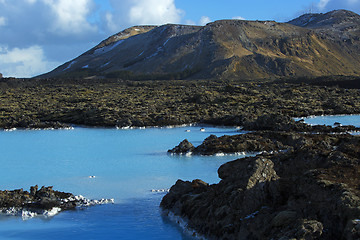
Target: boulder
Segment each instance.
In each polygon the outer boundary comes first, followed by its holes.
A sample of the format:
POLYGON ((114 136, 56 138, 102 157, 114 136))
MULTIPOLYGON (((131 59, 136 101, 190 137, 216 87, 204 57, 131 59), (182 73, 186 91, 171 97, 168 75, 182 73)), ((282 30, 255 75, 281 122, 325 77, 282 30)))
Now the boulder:
POLYGON ((168 153, 179 154, 186 154, 192 152, 195 148, 192 143, 191 143, 186 139, 185 139, 177 146, 170 150, 168 150, 168 153))
POLYGON ((290 211, 286 210, 288 211, 283 211, 278 213, 272 220, 271 225, 274 227, 280 227, 289 225, 293 223, 297 218, 298 217, 296 212, 294 211, 290 211))

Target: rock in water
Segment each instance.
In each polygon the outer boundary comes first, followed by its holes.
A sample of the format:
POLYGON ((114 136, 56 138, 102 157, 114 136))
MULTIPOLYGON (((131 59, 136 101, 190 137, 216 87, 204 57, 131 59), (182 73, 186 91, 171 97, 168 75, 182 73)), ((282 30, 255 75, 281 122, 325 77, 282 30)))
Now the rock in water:
POLYGON ((180 154, 184 154, 191 153, 194 149, 195 148, 192 143, 191 143, 186 139, 185 139, 177 146, 170 150, 168 150, 168 153, 180 154))
POLYGON ((53 190, 53 186, 47 187, 41 187, 39 191, 37 185, 30 187, 30 193, 21 189, 9 191, 8 190, 0 191, 0 213, 7 215, 11 215, 20 216, 25 219, 40 215, 47 217, 53 216, 63 210, 73 209, 77 207, 89 206, 110 203, 114 203, 114 199, 89 200, 80 195, 81 196, 76 196, 71 193, 67 193, 53 190))

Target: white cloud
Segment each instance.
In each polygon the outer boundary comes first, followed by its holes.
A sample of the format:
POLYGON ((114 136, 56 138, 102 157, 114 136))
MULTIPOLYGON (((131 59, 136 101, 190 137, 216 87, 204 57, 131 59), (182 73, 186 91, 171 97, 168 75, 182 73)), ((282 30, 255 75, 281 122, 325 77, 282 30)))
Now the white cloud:
POLYGON ((47 72, 52 68, 79 55, 113 33, 134 25, 147 24, 159 25, 169 23, 180 23, 185 13, 176 7, 175 0, 108 0, 111 6, 102 9, 99 4, 103 0, 0 0, 0 26, 2 34, 0 39, 0 71, 6 76, 27 77, 47 72))
POLYGON ((236 16, 231 19, 238 20, 244 20, 246 19, 240 16, 236 16))
POLYGON ((110 0, 111 5, 114 10, 112 13, 108 12, 105 17, 106 22, 108 27, 113 31, 119 31, 124 28, 136 25, 160 25, 170 23, 180 23, 184 12, 176 7, 175 0, 120 0, 122 1, 114 0, 110 0))
POLYGON ((320 2, 318 4, 319 9, 321 10, 325 8, 329 2, 331 0, 320 0, 320 2))
POLYGON ((199 26, 200 24, 201 26, 205 25, 210 22, 211 22, 211 19, 210 18, 206 16, 202 16, 199 22, 199 26))
POLYGON ((108 36, 110 32, 100 31, 102 26, 99 16, 100 12, 95 3, 95 0, 0 0, 0 27, 1 31, 0 46, 0 70, 5 76, 28 77, 43 73, 48 71, 60 64, 78 56, 108 36))
POLYGON ((360 0, 320 0, 318 3, 318 9, 321 11, 328 11, 340 9, 344 9, 353 11, 358 12, 360 11, 360 0))
POLYGON ((37 0, 26 0, 24 1, 30 4, 34 4, 37 0))
POLYGON ((0 17, 0 27, 3 26, 5 26, 7 23, 7 19, 4 17, 0 17))
POLYGON ((4 76, 11 77, 32 77, 41 74, 60 64, 56 62, 49 62, 45 57, 43 49, 39 46, 35 45, 27 48, 16 48, 10 49, 6 47, 0 47, 0 68, 4 76))
POLYGON ((115 32, 119 30, 117 25, 114 21, 114 15, 109 12, 105 13, 105 16, 104 16, 107 29, 108 29, 112 32, 115 32))
POLYGON ((175 23, 180 23, 182 11, 176 8, 174 0, 135 0, 134 5, 130 8, 129 15, 130 19, 130 23, 137 24, 154 24, 175 23))
MULTIPOLYGON (((62 34, 77 34, 89 31, 94 31, 97 29, 86 20, 91 11, 93 4, 92 0, 75 0, 77 1, 69 0, 42 0, 44 4, 48 6, 56 17, 54 22, 53 22, 51 31, 62 34)), ((34 1, 36 0, 29 0, 34 1)))

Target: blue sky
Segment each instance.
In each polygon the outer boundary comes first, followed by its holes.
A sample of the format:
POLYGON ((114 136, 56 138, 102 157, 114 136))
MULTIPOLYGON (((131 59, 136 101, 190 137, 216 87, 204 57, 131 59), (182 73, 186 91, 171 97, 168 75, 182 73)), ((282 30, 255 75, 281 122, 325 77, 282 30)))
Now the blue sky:
POLYGON ((0 0, 0 71, 4 76, 25 77, 31 77, 51 70, 57 66, 76 57, 97 44, 105 38, 126 28, 135 25, 177 23, 184 24, 203 25, 211 21, 222 19, 270 20, 285 22, 305 13, 314 12, 325 12, 336 9, 345 9, 360 13, 360 0, 304 0, 300 1, 288 0, 225 0, 221 1, 217 0, 0 0))

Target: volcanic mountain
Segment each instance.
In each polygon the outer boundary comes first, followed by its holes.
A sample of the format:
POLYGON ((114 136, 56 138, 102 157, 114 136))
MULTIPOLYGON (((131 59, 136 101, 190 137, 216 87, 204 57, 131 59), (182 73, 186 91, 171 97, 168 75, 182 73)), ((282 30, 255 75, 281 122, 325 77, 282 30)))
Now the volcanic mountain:
POLYGON ((197 79, 231 78, 246 79, 258 79, 294 76, 318 76, 339 75, 356 76, 360 75, 360 16, 352 12, 343 10, 338 10, 323 14, 306 14, 287 23, 281 23, 270 21, 222 20, 210 23, 205 26, 194 26, 169 24, 160 26, 140 26, 132 27, 112 36, 78 57, 41 76, 42 78, 63 77, 88 77, 93 76, 115 78, 142 79, 184 79, 188 78, 197 79))

